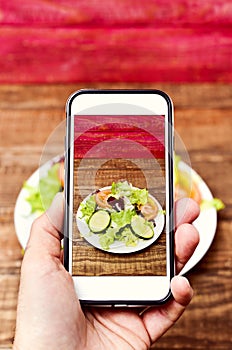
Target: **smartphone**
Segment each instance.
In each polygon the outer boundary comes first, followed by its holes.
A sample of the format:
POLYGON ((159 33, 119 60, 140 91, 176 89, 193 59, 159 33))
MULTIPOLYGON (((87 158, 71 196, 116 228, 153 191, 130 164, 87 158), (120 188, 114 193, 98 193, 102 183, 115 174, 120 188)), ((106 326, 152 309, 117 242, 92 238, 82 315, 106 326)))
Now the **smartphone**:
POLYGON ((80 90, 71 95, 67 102, 66 113, 65 192, 64 255, 64 265, 72 276, 78 297, 83 305, 114 306, 139 306, 160 304, 166 302, 170 296, 170 281, 174 274, 174 252, 173 233, 174 229, 173 196, 173 108, 172 101, 166 93, 158 90, 80 90))

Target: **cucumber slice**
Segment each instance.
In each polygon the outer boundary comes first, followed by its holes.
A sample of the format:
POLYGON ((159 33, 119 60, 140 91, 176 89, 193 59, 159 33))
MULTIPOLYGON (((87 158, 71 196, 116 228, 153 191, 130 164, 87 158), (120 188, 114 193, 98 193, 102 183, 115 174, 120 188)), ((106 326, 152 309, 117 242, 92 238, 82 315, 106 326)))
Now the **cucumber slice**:
POLYGON ((143 239, 151 239, 154 235, 154 231, 152 225, 144 218, 141 216, 137 215, 133 217, 131 221, 131 228, 135 236, 136 236, 143 239))
POLYGON ((110 215, 107 211, 103 210, 98 210, 90 217, 89 222, 88 224, 91 231, 95 233, 99 233, 103 231, 109 226, 111 219, 110 215))

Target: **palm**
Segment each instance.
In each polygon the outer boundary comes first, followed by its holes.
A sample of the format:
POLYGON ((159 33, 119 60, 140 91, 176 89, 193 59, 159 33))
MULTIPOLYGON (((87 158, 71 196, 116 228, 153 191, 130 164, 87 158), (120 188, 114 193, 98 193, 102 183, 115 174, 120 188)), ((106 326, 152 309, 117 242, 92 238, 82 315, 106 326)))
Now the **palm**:
MULTIPOLYGON (((62 311, 62 318, 59 326, 55 325, 56 331, 60 326, 70 339, 75 331, 75 338, 79 340, 80 349, 96 349, 100 350, 111 349, 119 350, 128 349, 147 349, 150 344, 150 339, 144 323, 139 314, 142 310, 137 308, 129 309, 115 309, 98 307, 100 308, 85 307, 81 309, 80 305, 76 296, 71 278, 67 287, 67 277, 69 280, 69 276, 65 276, 67 272, 61 269, 62 276, 57 277, 59 280, 66 279, 66 298, 60 300, 59 304, 62 311), (69 321, 65 323, 65 330, 63 320, 66 316, 69 321), (73 302, 67 304, 67 300, 72 300, 73 302), (67 295, 68 290, 69 295, 67 295)), ((54 285, 58 282, 54 280, 54 285)), ((52 298, 54 303, 57 301, 52 298)), ((50 279, 50 285, 53 284, 50 279)), ((63 293, 61 289, 60 291, 61 295, 63 293)))
POLYGON ((99 309, 85 309, 84 312, 85 313, 88 330, 87 337, 87 344, 89 345, 88 349, 94 349, 94 344, 98 344, 98 349, 121 349, 119 350, 128 349, 141 349, 139 350, 147 349, 150 345, 150 339, 144 324, 142 320, 137 313, 137 310, 117 310, 99 309))
MULTIPOLYGON (((70 278, 70 287, 68 289, 71 293, 66 298, 70 300, 75 300, 75 308, 72 303, 69 310, 65 301, 62 308, 67 313, 67 317, 70 321, 70 325, 66 323, 67 328, 65 332, 73 334, 73 327, 75 324, 75 337, 82 341, 81 349, 113 349, 117 350, 130 349, 146 349, 168 329, 176 320, 184 310, 184 305, 179 304, 174 300, 169 301, 165 306, 156 307, 152 307, 145 311, 141 308, 132 308, 134 309, 122 308, 117 309, 107 308, 85 307, 81 309, 79 302, 75 297, 75 293, 72 281, 70 278)), ((66 285, 66 294, 67 294, 67 283, 66 285)))
MULTIPOLYGON (((58 259, 57 259, 54 265, 54 260, 47 264, 47 268, 42 274, 38 271, 36 275, 41 275, 41 286, 37 286, 38 295, 36 297, 38 303, 44 304, 43 296, 40 291, 49 279, 49 284, 46 291, 46 298, 49 305, 53 304, 52 309, 57 307, 59 309, 60 317, 54 321, 54 315, 49 315, 47 321, 52 324, 52 330, 50 327, 50 334, 60 332, 64 332, 69 339, 75 338, 79 342, 75 345, 83 349, 96 349, 100 350, 111 349, 119 350, 128 349, 147 349, 150 344, 150 339, 145 324, 140 316, 142 309, 136 308, 130 309, 124 308, 117 309, 97 307, 99 308, 87 307, 81 308, 74 289, 72 279, 58 259), (56 269, 57 273, 53 274, 56 269), (64 324, 64 318, 66 321, 64 324)), ((40 317, 44 318, 44 312, 42 307, 40 307, 41 314, 40 317)))

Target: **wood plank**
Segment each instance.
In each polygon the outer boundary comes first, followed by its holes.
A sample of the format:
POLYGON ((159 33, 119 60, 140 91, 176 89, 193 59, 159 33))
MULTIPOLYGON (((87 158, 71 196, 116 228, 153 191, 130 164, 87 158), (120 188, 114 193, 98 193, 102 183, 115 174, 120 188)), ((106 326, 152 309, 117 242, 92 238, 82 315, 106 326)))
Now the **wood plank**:
POLYGON ((21 266, 22 254, 22 250, 16 237, 15 232, 13 220, 13 215, 6 215, 8 220, 7 221, 5 217, 5 222, 3 223, 1 219, 1 213, 0 216, 0 222, 1 226, 0 239, 0 248, 1 246, 0 255, 0 278, 4 275, 19 275, 21 266))
POLYGON ((175 28, 168 26, 156 28, 125 28, 109 29, 95 28, 94 30, 86 28, 69 28, 68 32, 65 28, 32 28, 31 26, 15 28, 6 25, 0 29, 0 43, 2 50, 2 54, 0 58, 0 83, 33 83, 106 82, 206 82, 232 82, 232 37, 230 28, 217 27, 217 31, 208 28, 197 26, 189 28, 175 28))
POLYGON ((229 152, 231 140, 232 117, 232 109, 210 109, 206 110, 202 108, 193 108, 189 107, 188 109, 180 109, 176 108, 175 113, 175 126, 177 134, 176 137, 177 141, 179 134, 187 149, 191 151, 199 149, 199 145, 203 149, 214 154, 222 151, 226 153, 226 149, 229 152))
MULTIPOLYGON (((38 109, 16 109, 18 110, 2 109, 0 111, 0 147, 8 147, 14 144, 14 148, 23 146, 26 144, 33 146, 39 146, 43 145, 47 141, 48 137, 53 137, 53 142, 57 138, 60 132, 64 132, 65 126, 65 114, 63 110, 53 108, 55 109, 47 109, 46 111, 41 109, 37 110, 38 109), (10 130, 8 127, 10 124, 10 130)), ((62 139, 64 139, 64 135, 61 135, 62 139)))
POLYGON ((85 83, 65 84, 42 84, 38 85, 28 84, 8 84, 0 85, 0 106, 1 112, 0 117, 3 118, 5 111, 14 115, 18 111, 22 109, 34 111, 39 110, 44 110, 44 115, 52 113, 61 115, 65 109, 65 104, 69 96, 75 91, 83 88, 114 89, 159 89, 168 93, 173 100, 175 108, 188 110, 192 108, 206 110, 210 113, 212 109, 217 109, 222 112, 225 108, 232 109, 232 85, 223 83, 212 84, 208 83, 184 83, 173 84, 161 82, 155 83, 140 83, 142 82, 128 83, 125 82, 121 83, 116 82, 114 83, 95 82, 85 83))
POLYGON ((225 156, 221 153, 216 153, 212 155, 210 151, 205 153, 205 157, 202 157, 203 150, 198 150, 200 151, 191 153, 192 165, 195 170, 199 173, 206 182, 212 192, 214 197, 220 198, 225 204, 225 209, 221 211, 218 215, 219 219, 224 220, 231 220, 232 216, 232 201, 231 194, 229 190, 227 190, 231 188, 232 184, 231 176, 229 175, 232 171, 232 158, 231 153, 229 156, 225 156))
POLYGON ((0 344, 6 347, 6 346, 11 347, 13 340, 15 328, 16 311, 17 305, 17 298, 19 283, 19 275, 0 275, 0 311, 1 309, 0 318, 0 344))
POLYGON ((74 1, 58 0, 54 3, 53 1, 33 0, 35 1, 24 0, 22 5, 16 0, 9 2, 1 1, 1 24, 22 25, 26 25, 29 23, 33 26, 50 26, 54 27, 63 26, 83 25, 92 27, 97 25, 106 26, 150 25, 151 26, 169 23, 178 25, 195 24, 209 24, 230 25, 232 20, 231 12, 230 0, 219 0, 203 2, 200 0, 191 1, 183 0, 178 0, 174 2, 169 0, 164 1, 146 0, 102 0, 100 4, 93 0, 86 1, 84 0, 74 1))
POLYGON ((96 83, 92 82, 88 83, 82 83, 72 84, 42 84, 38 85, 32 84, 5 84, 0 86, 0 106, 1 112, 0 117, 2 119, 6 110, 10 113, 21 113, 21 110, 30 110, 35 112, 38 110, 44 110, 44 114, 49 113, 49 109, 60 115, 65 112, 65 104, 68 98, 74 91, 85 88, 106 89, 159 89, 168 93, 173 100, 175 108, 188 110, 189 109, 199 109, 210 110, 215 109, 223 111, 226 108, 232 108, 232 89, 231 84, 219 83, 216 84, 204 83, 173 84, 161 82, 157 83, 143 83, 139 82, 131 83, 105 83, 101 82, 96 83))
POLYGON ((84 240, 75 240, 73 247, 73 263, 72 267, 73 275, 86 276, 84 275, 93 276, 103 276, 112 275, 116 276, 145 275, 156 275, 161 276, 166 274, 165 234, 162 234, 155 244, 152 245, 141 252, 130 254, 115 254, 104 252, 86 244, 84 240))

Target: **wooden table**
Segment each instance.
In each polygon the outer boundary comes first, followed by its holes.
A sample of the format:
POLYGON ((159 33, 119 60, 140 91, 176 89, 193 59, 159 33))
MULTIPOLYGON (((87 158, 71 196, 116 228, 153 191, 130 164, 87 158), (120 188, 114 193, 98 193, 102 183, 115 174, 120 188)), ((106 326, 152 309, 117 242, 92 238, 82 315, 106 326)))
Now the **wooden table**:
MULTIPOLYGON (((217 233, 210 250, 200 263, 189 272, 188 276, 195 290, 194 299, 183 316, 178 322, 156 345, 156 349, 199 349, 228 350, 232 348, 232 250, 231 246, 232 238, 232 201, 231 186, 232 160, 231 147, 232 125, 232 86, 228 84, 152 84, 144 85, 131 83, 130 85, 120 84, 94 84, 95 87, 123 88, 127 87, 134 88, 138 87, 159 88, 165 90, 173 99, 175 106, 176 128, 185 143, 189 152, 193 168, 200 174, 210 187, 215 197, 221 198, 226 203, 226 208, 219 213, 217 233)), ((39 165, 41 153, 45 142, 55 127, 61 123, 65 117, 64 108, 65 102, 70 93, 85 85, 0 85, 0 173, 0 267, 0 349, 10 349, 14 334, 18 290, 20 274, 20 267, 22 258, 21 249, 16 236, 13 222, 15 201, 23 183, 39 165)))

